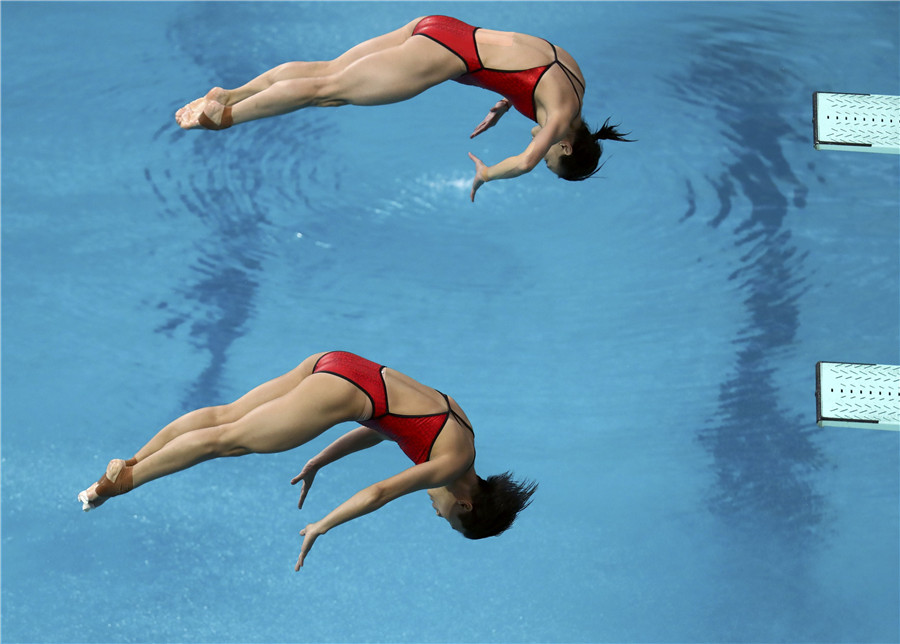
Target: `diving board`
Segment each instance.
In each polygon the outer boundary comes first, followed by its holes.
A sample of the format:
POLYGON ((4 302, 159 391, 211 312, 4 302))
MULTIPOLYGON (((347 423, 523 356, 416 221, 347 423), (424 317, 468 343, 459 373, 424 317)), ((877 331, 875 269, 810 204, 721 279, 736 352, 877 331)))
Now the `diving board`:
POLYGON ((900 96, 813 92, 813 105, 814 145, 817 150, 837 150, 900 154, 900 96))
POLYGON ((820 427, 829 426, 852 427, 900 431, 900 366, 869 364, 818 362, 816 366, 816 387, 817 423, 820 427))

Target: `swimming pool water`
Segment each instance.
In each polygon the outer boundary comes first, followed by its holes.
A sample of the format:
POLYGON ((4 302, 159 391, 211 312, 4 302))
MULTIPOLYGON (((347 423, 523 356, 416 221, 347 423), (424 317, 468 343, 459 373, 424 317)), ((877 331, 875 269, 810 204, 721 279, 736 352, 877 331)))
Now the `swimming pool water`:
POLYGON ((81 3, 3 2, 2 23, 2 639, 9 642, 900 642, 900 462, 897 433, 815 427, 813 368, 817 360, 900 364, 900 167, 896 156, 814 151, 811 121, 812 91, 900 94, 900 15, 897 3, 517 3, 81 3), (302 573, 293 573, 301 528, 364 486, 407 466, 401 451, 384 447, 322 471, 302 513, 289 480, 335 433, 292 453, 207 462, 83 515, 75 497, 113 457, 128 456, 162 425, 188 409, 229 400, 318 350, 353 350, 453 394, 476 425, 479 474, 512 469, 541 483, 533 504, 509 533, 485 542, 466 542, 435 518, 425 495, 411 495, 319 539, 302 573), (470 150, 490 163, 522 150, 531 125, 515 113, 474 141, 467 138, 496 97, 451 83, 396 106, 310 110, 217 133, 179 131, 173 111, 215 84, 234 86, 287 59, 331 58, 356 43, 429 13, 449 13, 474 24, 539 34, 573 53, 589 82, 583 114, 595 126, 610 115, 640 142, 608 145, 601 177, 573 185, 541 169, 514 181, 487 184, 469 204, 470 150))

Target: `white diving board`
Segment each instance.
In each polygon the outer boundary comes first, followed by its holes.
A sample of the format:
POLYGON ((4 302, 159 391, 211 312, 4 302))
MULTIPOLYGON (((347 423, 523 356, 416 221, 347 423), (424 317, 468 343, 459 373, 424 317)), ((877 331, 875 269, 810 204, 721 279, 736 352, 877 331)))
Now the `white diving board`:
POLYGON ((817 423, 820 427, 829 426, 851 427, 900 431, 900 366, 850 363, 818 362, 816 366, 816 385, 817 423))
POLYGON ((813 92, 813 105, 814 145, 817 150, 831 150, 854 151, 900 154, 900 96, 813 92))

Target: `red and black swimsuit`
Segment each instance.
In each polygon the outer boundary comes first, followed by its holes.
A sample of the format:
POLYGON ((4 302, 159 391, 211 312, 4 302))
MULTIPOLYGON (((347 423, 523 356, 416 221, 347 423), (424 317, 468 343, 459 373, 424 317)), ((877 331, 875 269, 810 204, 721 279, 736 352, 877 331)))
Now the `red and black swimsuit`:
POLYGON ((502 70, 485 68, 479 55, 475 37, 478 28, 448 16, 432 15, 419 20, 412 35, 422 35, 431 39, 440 44, 458 56, 466 64, 467 73, 453 80, 463 84, 472 85, 496 92, 506 97, 517 110, 528 118, 536 121, 535 91, 538 84, 545 73, 554 65, 559 65, 565 72, 580 102, 584 89, 584 85, 577 75, 559 60, 555 46, 548 42, 553 51, 554 60, 546 65, 520 70, 502 70), (581 87, 581 93, 575 85, 576 80, 581 87))
POLYGON ((313 373, 327 373, 341 377, 353 384, 366 394, 372 403, 372 416, 361 424, 383 434, 397 443, 407 456, 416 464, 424 463, 429 459, 431 450, 435 441, 451 415, 472 432, 472 427, 453 410, 447 396, 439 391, 447 404, 447 411, 421 415, 403 415, 390 413, 388 405, 387 390, 382 373, 383 366, 351 353, 340 351, 334 351, 325 354, 318 359, 313 369, 313 373))

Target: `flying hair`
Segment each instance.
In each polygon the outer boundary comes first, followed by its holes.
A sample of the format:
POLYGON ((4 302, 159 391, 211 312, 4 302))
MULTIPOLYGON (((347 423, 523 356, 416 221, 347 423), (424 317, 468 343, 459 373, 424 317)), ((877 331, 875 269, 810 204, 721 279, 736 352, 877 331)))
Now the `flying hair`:
POLYGON ((631 132, 623 133, 619 132, 619 124, 609 125, 610 117, 603 124, 597 131, 593 132, 582 122, 575 135, 571 154, 560 157, 560 170, 557 175, 563 179, 571 181, 580 181, 590 177, 600 170, 603 164, 598 163, 603 152, 602 140, 610 140, 620 142, 634 142, 635 140, 626 138, 631 132))
POLYGON ((635 142, 635 140, 623 138, 631 134, 631 131, 623 134, 618 131, 619 124, 613 125, 609 125, 610 117, 603 124, 600 129, 593 133, 594 140, 610 140, 622 142, 635 142))

